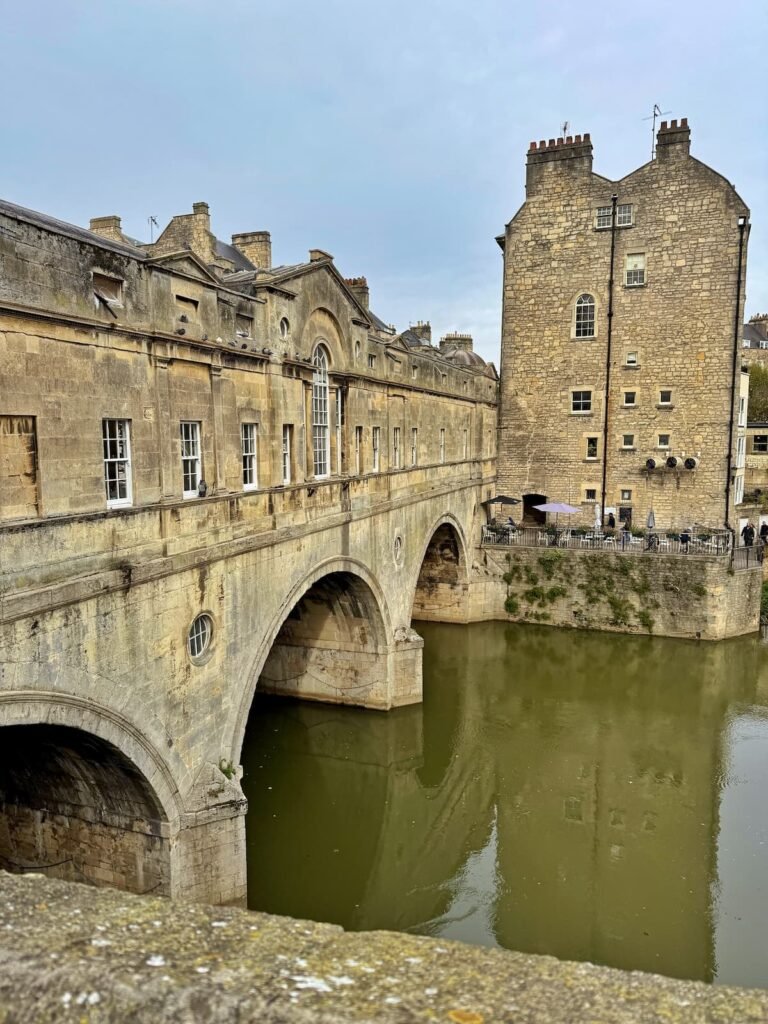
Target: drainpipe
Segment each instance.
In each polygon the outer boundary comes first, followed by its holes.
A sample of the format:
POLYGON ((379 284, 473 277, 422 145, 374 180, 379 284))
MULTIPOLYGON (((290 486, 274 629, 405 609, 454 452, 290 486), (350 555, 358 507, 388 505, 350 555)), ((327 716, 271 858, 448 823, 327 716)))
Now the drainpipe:
POLYGON ((736 390, 737 369, 739 362, 739 344, 741 332, 741 311, 740 307, 745 230, 747 226, 747 217, 742 215, 738 218, 739 236, 739 245, 736 296, 734 315, 734 329, 730 409, 725 497, 725 525, 731 534, 732 542, 732 553, 736 547, 736 534, 729 517, 730 511, 731 479, 733 463, 733 431, 736 390))
POLYGON ((612 194, 610 266, 608 288, 607 330, 606 359, 604 412, 603 439, 602 481, 601 498, 601 526, 605 521, 606 489, 607 473, 609 409, 609 400, 612 334, 614 271, 616 231, 617 199, 617 194, 612 194))

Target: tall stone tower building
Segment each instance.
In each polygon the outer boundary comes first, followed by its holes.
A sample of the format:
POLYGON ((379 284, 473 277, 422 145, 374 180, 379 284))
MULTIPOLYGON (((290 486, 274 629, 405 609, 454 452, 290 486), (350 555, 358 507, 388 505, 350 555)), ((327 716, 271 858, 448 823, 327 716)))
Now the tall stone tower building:
POLYGON ((526 200, 498 240, 504 252, 504 291, 498 484, 503 492, 523 498, 527 519, 539 518, 532 506, 547 501, 565 501, 582 507, 582 522, 591 524, 604 509, 614 508, 618 519, 643 527, 652 508, 659 528, 736 525, 735 508, 743 496, 743 458, 737 426, 746 419, 741 378, 741 338, 749 211, 728 180, 690 155, 690 130, 685 119, 660 124, 655 158, 617 182, 593 173, 590 135, 531 143, 527 157, 526 200))

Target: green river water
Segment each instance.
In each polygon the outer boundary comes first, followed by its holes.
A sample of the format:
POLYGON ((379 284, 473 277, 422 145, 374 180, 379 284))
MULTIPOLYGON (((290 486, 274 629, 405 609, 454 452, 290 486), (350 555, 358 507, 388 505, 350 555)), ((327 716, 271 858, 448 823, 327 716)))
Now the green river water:
POLYGON ((424 704, 387 713, 261 697, 254 703, 243 752, 244 788, 250 804, 247 821, 249 900, 253 909, 339 923, 349 929, 392 929, 721 983, 768 987, 768 649, 752 637, 715 644, 570 631, 502 623, 462 626, 416 623, 424 640, 424 704))

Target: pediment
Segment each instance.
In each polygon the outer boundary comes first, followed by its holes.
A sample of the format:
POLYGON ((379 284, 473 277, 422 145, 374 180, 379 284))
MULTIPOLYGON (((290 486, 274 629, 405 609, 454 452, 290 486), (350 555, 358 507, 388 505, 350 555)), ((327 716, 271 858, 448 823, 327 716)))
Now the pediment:
POLYGON ((196 279, 208 284, 220 285, 221 283, 208 269, 204 264, 192 251, 187 250, 179 252, 166 254, 149 260, 151 265, 160 266, 172 272, 196 279))

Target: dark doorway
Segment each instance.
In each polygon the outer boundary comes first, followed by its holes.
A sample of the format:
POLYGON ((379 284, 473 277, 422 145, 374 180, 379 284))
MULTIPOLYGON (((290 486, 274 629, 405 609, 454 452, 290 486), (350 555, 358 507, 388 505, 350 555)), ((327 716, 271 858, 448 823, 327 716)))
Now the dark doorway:
POLYGON ((546 514, 534 507, 547 502, 547 496, 537 493, 523 495, 523 520, 525 525, 544 525, 546 522, 546 514))

